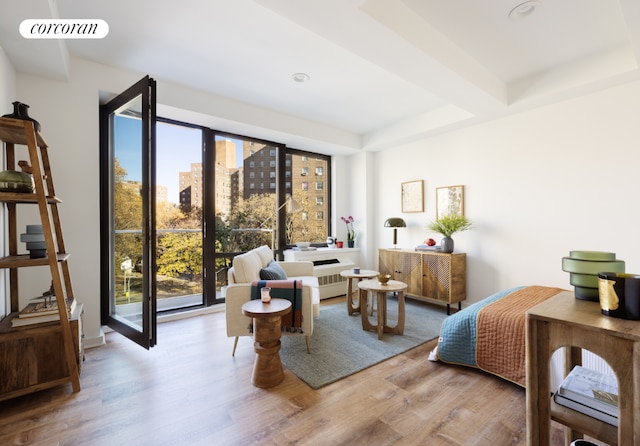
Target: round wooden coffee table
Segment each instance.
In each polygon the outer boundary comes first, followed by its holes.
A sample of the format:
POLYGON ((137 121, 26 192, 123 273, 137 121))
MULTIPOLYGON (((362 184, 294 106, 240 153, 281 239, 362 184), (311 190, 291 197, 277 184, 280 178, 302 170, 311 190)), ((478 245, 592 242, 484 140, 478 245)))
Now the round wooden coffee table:
POLYGON ((368 297, 369 291, 377 293, 377 325, 370 324, 368 311, 361 311, 362 325, 364 330, 377 330, 378 335, 378 339, 382 339, 383 333, 399 334, 402 335, 404 331, 405 313, 405 307, 404 292, 407 288, 407 284, 399 281, 391 280, 386 284, 382 284, 376 279, 359 281, 358 286, 360 290, 360 303, 361 307, 368 304, 368 297), (387 296, 389 292, 393 292, 397 293, 398 299, 398 319, 395 327, 391 327, 387 325, 387 296))
POLYGON ((357 312, 361 312, 361 303, 362 301, 359 297, 357 305, 353 305, 353 298, 354 294, 358 293, 358 289, 354 289, 354 283, 364 279, 370 279, 378 276, 380 272, 371 270, 362 270, 358 273, 356 273, 351 269, 340 272, 340 276, 347 278, 347 292, 346 297, 347 309, 349 316, 357 312))
POLYGON ((291 302, 285 299, 272 298, 269 303, 264 303, 259 299, 251 300, 242 305, 242 311, 244 315, 253 318, 254 336, 254 347, 256 354, 252 376, 252 384, 261 388, 269 388, 280 384, 284 379, 284 373, 279 354, 281 346, 281 317, 291 311, 291 302))

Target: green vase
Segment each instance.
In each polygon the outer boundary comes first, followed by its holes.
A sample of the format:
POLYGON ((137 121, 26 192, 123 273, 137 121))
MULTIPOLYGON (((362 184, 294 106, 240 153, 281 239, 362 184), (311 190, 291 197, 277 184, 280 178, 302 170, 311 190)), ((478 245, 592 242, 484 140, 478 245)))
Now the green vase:
POLYGON ((355 241, 353 240, 348 240, 347 243, 348 248, 353 248, 355 243, 355 241))

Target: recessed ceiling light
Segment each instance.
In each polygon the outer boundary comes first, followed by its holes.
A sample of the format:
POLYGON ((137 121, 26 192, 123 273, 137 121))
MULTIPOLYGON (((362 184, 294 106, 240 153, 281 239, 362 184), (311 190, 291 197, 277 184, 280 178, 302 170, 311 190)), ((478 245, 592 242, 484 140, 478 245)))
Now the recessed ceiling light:
POLYGON ((309 80, 310 80, 310 78, 308 74, 304 73, 296 73, 292 75, 292 77, 294 81, 299 83, 303 83, 309 80))
POLYGON ((516 20, 523 19, 530 16, 541 6, 541 2, 537 0, 530 0, 516 6, 509 12, 508 17, 512 20, 516 20))

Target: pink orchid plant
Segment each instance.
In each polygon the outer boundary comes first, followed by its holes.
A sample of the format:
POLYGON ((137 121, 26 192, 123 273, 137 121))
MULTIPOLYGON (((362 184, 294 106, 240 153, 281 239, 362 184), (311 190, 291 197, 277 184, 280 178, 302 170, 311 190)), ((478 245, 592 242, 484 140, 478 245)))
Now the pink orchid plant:
POLYGON ((341 220, 346 223, 347 229, 347 240, 350 241, 354 241, 355 239, 356 234, 353 225, 354 219, 351 215, 347 217, 341 217, 341 220))

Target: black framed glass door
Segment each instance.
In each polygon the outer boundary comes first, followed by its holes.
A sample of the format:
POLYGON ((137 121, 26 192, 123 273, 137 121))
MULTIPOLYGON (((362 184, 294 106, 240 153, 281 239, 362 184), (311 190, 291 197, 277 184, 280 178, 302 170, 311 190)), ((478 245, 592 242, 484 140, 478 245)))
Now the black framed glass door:
POLYGON ((155 205, 155 128, 156 124, 155 97, 155 81, 147 76, 100 108, 101 130, 101 258, 102 265, 101 308, 102 322, 147 349, 156 345, 156 269, 155 246, 156 242, 155 205))

